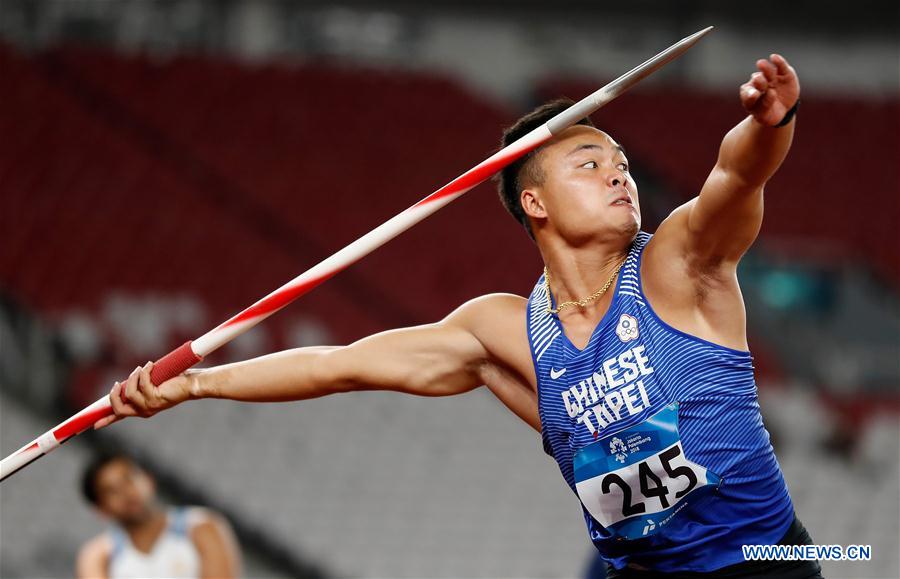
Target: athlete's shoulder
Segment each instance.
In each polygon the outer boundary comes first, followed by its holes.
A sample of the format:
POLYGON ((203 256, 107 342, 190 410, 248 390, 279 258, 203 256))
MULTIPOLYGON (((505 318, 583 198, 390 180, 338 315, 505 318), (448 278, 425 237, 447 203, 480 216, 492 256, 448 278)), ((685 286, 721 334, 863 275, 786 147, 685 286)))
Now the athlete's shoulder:
POLYGON ((203 506, 188 505, 179 507, 176 509, 184 517, 187 527, 191 528, 199 524, 206 522, 217 515, 215 511, 203 506))
POLYGON ((225 518, 217 512, 204 507, 188 507, 186 515, 187 528, 195 544, 199 538, 201 539, 206 535, 220 533, 229 529, 230 526, 225 518))
POLYGON ((459 306, 447 319, 465 326, 473 328, 487 324, 491 325, 511 323, 520 323, 527 309, 527 299, 518 295, 506 293, 493 293, 474 298, 459 306))
POLYGON ((113 542, 110 532, 102 532, 92 538, 84 543, 82 545, 79 551, 79 556, 83 555, 94 556, 101 554, 107 554, 112 550, 113 542))
POLYGON ((526 323, 528 300, 522 296, 506 293, 495 293, 478 297, 463 304, 450 316, 471 336, 478 342, 486 355, 480 366, 480 375, 484 382, 499 399, 530 425, 540 431, 540 422, 537 416, 536 395, 536 384, 527 335, 526 323))
POLYGON ((98 535, 83 544, 79 550, 76 560, 76 577, 92 577, 105 576, 106 570, 113 547, 113 542, 110 534, 107 532, 98 535))
POLYGON ((488 309, 502 313, 516 312, 521 310, 523 311, 527 304, 527 298, 515 294, 507 293, 493 293, 483 295, 468 301, 462 306, 470 306, 482 310, 488 309))
POLYGON ((477 339, 493 359, 501 361, 508 365, 519 366, 518 360, 530 361, 525 321, 527 309, 527 299, 518 295, 503 293, 495 293, 481 296, 468 301, 455 310, 445 321, 462 328, 477 339))
POLYGON ((225 517, 213 510, 202 508, 195 508, 191 510, 195 522, 190 529, 190 537, 201 558, 203 568, 211 570, 211 576, 232 577, 240 575, 240 549, 233 530, 225 517))

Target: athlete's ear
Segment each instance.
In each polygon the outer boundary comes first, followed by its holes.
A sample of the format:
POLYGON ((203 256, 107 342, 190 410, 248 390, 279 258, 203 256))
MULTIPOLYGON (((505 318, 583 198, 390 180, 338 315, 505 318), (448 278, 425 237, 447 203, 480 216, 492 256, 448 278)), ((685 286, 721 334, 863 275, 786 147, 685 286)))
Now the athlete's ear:
POLYGON ((520 202, 526 215, 535 218, 547 218, 547 213, 541 195, 540 188, 534 187, 533 188, 523 189, 520 195, 520 202))

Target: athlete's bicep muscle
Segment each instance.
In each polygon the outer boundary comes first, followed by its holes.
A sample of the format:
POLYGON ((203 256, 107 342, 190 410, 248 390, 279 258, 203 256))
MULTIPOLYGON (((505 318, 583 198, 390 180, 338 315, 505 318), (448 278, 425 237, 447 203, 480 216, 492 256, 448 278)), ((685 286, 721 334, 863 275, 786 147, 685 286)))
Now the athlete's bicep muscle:
POLYGON ((745 182, 741 177, 717 165, 709 175, 698 197, 689 202, 686 229, 688 251, 705 265, 716 266, 722 264, 735 265, 758 236, 763 221, 763 185, 745 182))
POLYGON ((488 358, 487 350, 467 326, 466 319, 471 316, 473 307, 467 303, 439 323, 388 331, 365 338, 347 346, 333 349, 321 355, 321 371, 327 375, 323 379, 339 390, 390 390, 425 396, 443 396, 463 393, 482 385, 481 368, 488 358))

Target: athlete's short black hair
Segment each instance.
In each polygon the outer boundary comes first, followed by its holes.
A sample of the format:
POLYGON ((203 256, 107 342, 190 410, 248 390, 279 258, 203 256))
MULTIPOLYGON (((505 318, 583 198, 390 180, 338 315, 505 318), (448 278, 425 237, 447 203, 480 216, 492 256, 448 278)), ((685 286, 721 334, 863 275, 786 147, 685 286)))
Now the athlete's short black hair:
POLYGON ((96 485, 96 480, 101 470, 110 463, 120 460, 126 461, 132 464, 137 464, 133 458, 122 452, 117 451, 109 452, 105 451, 97 454, 93 457, 83 470, 81 480, 81 491, 84 498, 89 502, 95 505, 98 505, 98 497, 96 485))
MULTIPOLYGON (((544 176, 538 163, 533 162, 540 151, 540 147, 505 167, 496 177, 500 199, 507 211, 524 226, 529 236, 534 239, 529 220, 520 202, 520 193, 524 187, 542 183, 544 176)), ((560 98, 545 103, 517 120, 513 125, 504 130, 500 147, 505 147, 532 131, 575 103, 569 98, 560 98)), ((594 126, 590 119, 586 117, 577 122, 578 125, 594 126)))

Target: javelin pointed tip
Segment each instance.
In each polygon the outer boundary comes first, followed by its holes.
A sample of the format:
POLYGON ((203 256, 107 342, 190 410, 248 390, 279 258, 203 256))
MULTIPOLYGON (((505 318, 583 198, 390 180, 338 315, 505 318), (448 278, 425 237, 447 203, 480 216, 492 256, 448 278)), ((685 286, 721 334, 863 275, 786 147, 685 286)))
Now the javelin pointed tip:
POLYGON ((702 29, 695 33, 685 38, 685 40, 696 40, 704 36, 714 29, 712 25, 702 29))
POLYGON ((714 26, 708 26, 684 38, 676 44, 676 46, 685 47, 690 47, 697 43, 703 37, 713 30, 714 26))

